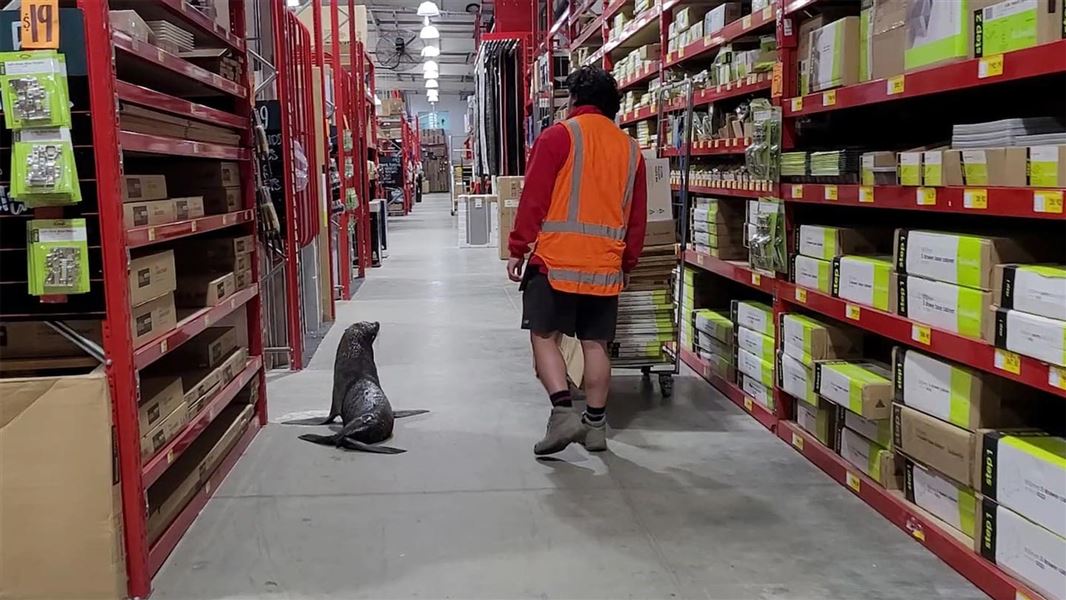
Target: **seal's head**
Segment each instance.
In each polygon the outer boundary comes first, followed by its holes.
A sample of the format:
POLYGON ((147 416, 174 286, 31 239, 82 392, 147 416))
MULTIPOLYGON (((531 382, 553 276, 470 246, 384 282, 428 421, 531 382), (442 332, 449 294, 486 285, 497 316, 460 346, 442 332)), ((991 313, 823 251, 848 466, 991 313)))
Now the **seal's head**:
POLYGON ((352 324, 346 331, 345 336, 349 338, 354 342, 367 347, 372 346, 380 330, 380 322, 375 322, 364 321, 352 324))
POLYGON ((374 357, 373 344, 380 330, 380 324, 376 322, 359 322, 347 327, 339 343, 337 357, 338 364, 344 364, 355 372, 365 376, 372 375, 376 377, 376 367, 374 357))

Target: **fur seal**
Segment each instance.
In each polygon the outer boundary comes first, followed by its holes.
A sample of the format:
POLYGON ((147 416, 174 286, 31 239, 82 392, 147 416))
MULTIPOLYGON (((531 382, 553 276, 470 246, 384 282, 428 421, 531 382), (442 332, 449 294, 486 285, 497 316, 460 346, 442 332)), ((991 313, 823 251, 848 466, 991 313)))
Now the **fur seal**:
POLYGON ((334 435, 305 434, 298 437, 303 440, 324 445, 330 445, 351 450, 385 454, 404 453, 403 449, 374 445, 392 437, 394 419, 423 414, 430 411, 422 410, 393 411, 385 393, 381 388, 373 353, 373 344, 380 330, 380 324, 376 322, 359 322, 348 327, 340 340, 335 361, 331 410, 324 421, 293 421, 288 424, 317 425, 329 425, 339 416, 344 426, 334 435))

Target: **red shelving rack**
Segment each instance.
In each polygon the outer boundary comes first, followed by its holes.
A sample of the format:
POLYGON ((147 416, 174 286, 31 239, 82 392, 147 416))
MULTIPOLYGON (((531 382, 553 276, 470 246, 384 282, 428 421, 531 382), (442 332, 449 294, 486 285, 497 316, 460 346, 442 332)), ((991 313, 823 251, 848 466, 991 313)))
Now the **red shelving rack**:
POLYGON ((849 184, 786 184, 781 187, 786 200, 805 203, 868 207, 931 212, 973 214, 978 215, 1033 218, 1055 220, 1066 220, 1062 207, 1062 199, 1066 189, 1017 188, 997 187, 921 187, 886 185, 865 186, 849 184))
POLYGON ((689 350, 682 349, 680 357, 682 361, 735 404, 744 410, 770 431, 776 431, 780 419, 776 413, 756 401, 748 395, 736 384, 723 379, 712 370, 708 363, 689 350))
MULTIPOLYGON (((263 349, 257 279, 252 287, 238 292, 217 306, 203 309, 181 321, 175 329, 145 345, 134 347, 130 326, 131 313, 128 285, 130 249, 221 230, 252 234, 256 233, 254 173, 250 158, 253 139, 250 123, 252 109, 247 81, 232 82, 148 44, 134 40, 111 29, 108 9, 129 7, 129 1, 76 0, 84 19, 89 94, 104 280, 103 292, 106 315, 103 340, 113 409, 123 510, 129 596, 142 598, 150 595, 152 577, 266 420, 265 380, 262 365, 263 349), (160 454, 142 461, 138 415, 138 370, 164 356, 219 319, 243 309, 247 323, 249 360, 237 378, 205 401, 205 407, 160 454), (137 154, 187 156, 239 161, 244 210, 164 225, 124 229, 120 188, 124 156, 137 154), (254 418, 214 473, 153 545, 148 542, 145 492, 244 386, 252 380, 258 380, 260 394, 254 418), (116 98, 212 124, 221 124, 241 131, 240 145, 233 147, 120 131, 116 98), (220 95, 229 99, 227 109, 203 106, 194 98, 220 95)), ((230 48, 246 68, 248 64, 245 41, 245 8, 243 0, 230 0, 231 31, 224 30, 180 0, 141 0, 132 6, 148 15, 162 15, 193 30, 198 39, 230 48)), ((253 264, 258 263, 258 243, 252 253, 253 264)))

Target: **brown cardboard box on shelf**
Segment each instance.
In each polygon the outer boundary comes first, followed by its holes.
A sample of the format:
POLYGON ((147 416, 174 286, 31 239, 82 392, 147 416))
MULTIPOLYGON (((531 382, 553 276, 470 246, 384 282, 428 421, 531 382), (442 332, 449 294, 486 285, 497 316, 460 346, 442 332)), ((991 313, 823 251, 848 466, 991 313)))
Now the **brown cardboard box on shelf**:
POLYGON ((215 368, 221 365, 234 349, 238 348, 238 334, 235 327, 210 327, 188 341, 173 352, 173 365, 178 367, 215 368))
POLYGON ((122 197, 124 202, 135 202, 167 199, 168 195, 165 176, 161 175, 126 175, 124 179, 124 184, 122 188, 122 197))
POLYGON ((233 271, 240 271, 249 270, 252 268, 251 261, 251 256, 248 254, 239 254, 234 258, 233 265, 233 271))
POLYGON ((55 377, 0 379, 0 460, 0 537, 8 550, 0 553, 0 598, 67 600, 112 600, 126 597, 126 567, 119 483, 112 432, 112 415, 107 377, 102 367, 87 374, 55 377))
POLYGON ((669 220, 664 220, 648 222, 645 234, 644 243, 645 247, 676 244, 675 221, 671 219, 669 220))
POLYGON ((150 431, 142 434, 140 445, 142 458, 148 458, 159 452, 166 444, 176 437, 188 422, 191 415, 188 405, 182 400, 174 410, 155 425, 150 431))
POLYGON ((141 377, 139 385, 140 393, 140 401, 138 410, 140 429, 143 435, 149 432, 165 417, 171 414, 183 401, 183 391, 180 377, 172 375, 153 377, 141 377))
POLYGON ((254 244, 256 240, 254 235, 246 235, 244 236, 239 236, 231 238, 233 244, 234 252, 239 255, 242 254, 248 254, 252 252, 254 248, 254 244))
POLYGON ((235 444, 237 440, 244 431, 251 420, 254 413, 254 406, 230 405, 227 409, 233 408, 232 412, 237 415, 231 420, 227 420, 228 425, 218 440, 211 448, 200 465, 199 469, 202 480, 205 481, 217 468, 227 453, 235 444))
POLYGON ((892 410, 893 448, 913 459, 936 470, 959 483, 972 488, 976 445, 976 433, 956 426, 902 404, 893 404, 892 410))
POLYGON ((173 293, 169 293, 134 307, 131 311, 131 327, 134 348, 140 346, 173 329, 177 323, 175 306, 173 293))
POLYGON ((180 372, 184 392, 183 399, 188 406, 190 416, 197 414, 201 407, 204 399, 213 395, 219 387, 220 382, 218 369, 199 368, 180 372))
POLYGON ((176 305, 183 308, 199 308, 215 306, 236 291, 236 280, 233 272, 227 273, 200 273, 179 278, 180 284, 175 292, 176 305))
POLYGON ((509 258, 508 239, 513 228, 524 181, 524 177, 514 177, 504 176, 495 178, 495 184, 499 201, 497 202, 499 231, 499 255, 501 260, 509 258))
POLYGON ((1032 249, 1038 243, 1021 237, 981 236, 939 231, 900 228, 896 230, 893 242, 893 252, 896 272, 900 274, 910 274, 984 290, 992 290, 995 267, 1002 263, 1029 262, 1035 259, 1032 249))
POLYGON ((192 194, 191 190, 198 190, 241 186, 239 163, 229 161, 207 160, 173 160, 161 163, 159 169, 163 171, 167 178, 167 184, 172 194, 192 194))
POLYGON ((132 259, 129 266, 129 289, 131 306, 135 306, 174 290, 177 286, 173 250, 168 250, 163 252, 148 255, 132 259))
POLYGON ((247 349, 243 347, 239 347, 231 352, 223 361, 221 365, 216 369, 220 386, 224 386, 235 379, 247 363, 248 355, 247 349))
POLYGON ((968 10, 973 37, 970 56, 979 57, 1000 54, 1057 40, 1063 38, 1063 3, 1059 0, 1020 2, 1016 0, 969 0, 968 10))
POLYGON ((242 187, 225 187, 223 188, 213 188, 195 191, 197 194, 201 194, 203 199, 204 212, 207 214, 220 214, 239 211, 242 207, 242 187))
POLYGON ((993 148, 957 151, 961 156, 963 185, 972 186, 991 186, 1024 187, 1028 185, 1027 169, 1028 165, 1028 153, 1026 147, 1010 147, 1008 148, 993 148))
POLYGON ((887 78, 904 73, 904 53, 906 48, 908 31, 906 24, 907 11, 910 0, 874 0, 871 27, 871 67, 870 74, 872 79, 887 78))
POLYGON ((859 60, 860 34, 858 17, 843 17, 811 32, 809 52, 806 58, 809 75, 809 90, 814 92, 857 83, 859 78, 859 60))
MULTIPOLYGON (((43 322, 25 321, 0 323, 0 359, 43 358, 83 356, 84 352, 51 327, 43 322)), ((64 321, 64 323, 82 336, 94 341, 98 344, 102 344, 102 321, 64 321)))
POLYGON ((171 199, 139 202, 130 202, 123 204, 123 214, 124 224, 126 228, 140 227, 175 222, 177 218, 176 207, 171 199))
POLYGON ((175 206, 175 210, 176 220, 181 221, 192 219, 204 216, 205 212, 204 207, 204 201, 202 196, 191 196, 171 199, 175 206))
POLYGON ((235 279, 235 290, 238 291, 251 287, 254 282, 252 271, 248 270, 240 271, 234 275, 235 279))

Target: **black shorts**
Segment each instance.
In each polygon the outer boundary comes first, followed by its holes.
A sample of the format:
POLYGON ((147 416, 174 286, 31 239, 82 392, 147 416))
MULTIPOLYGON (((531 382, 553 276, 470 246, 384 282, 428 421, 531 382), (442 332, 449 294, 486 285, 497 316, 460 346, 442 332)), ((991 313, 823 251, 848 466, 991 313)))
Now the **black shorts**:
POLYGON ((597 296, 562 292, 552 288, 546 275, 534 264, 526 268, 520 288, 523 292, 522 328, 539 333, 557 332, 576 337, 580 340, 601 341, 614 341, 618 309, 618 296, 597 296))

